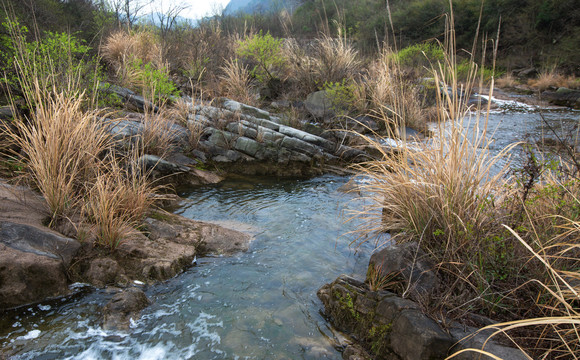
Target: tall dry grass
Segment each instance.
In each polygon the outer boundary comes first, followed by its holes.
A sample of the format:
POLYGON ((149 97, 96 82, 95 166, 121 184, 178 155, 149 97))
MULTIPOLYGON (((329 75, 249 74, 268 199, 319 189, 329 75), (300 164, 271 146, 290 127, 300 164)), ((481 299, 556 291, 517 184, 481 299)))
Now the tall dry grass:
POLYGON ((158 39, 153 33, 146 31, 132 32, 128 32, 124 30, 120 30, 108 36, 100 49, 102 57, 113 66, 118 69, 124 66, 132 57, 140 60, 144 63, 151 63, 158 67, 164 67, 165 63, 162 56, 162 49, 158 39))
POLYGON ((102 167, 93 182, 87 184, 86 195, 82 211, 84 216, 92 227, 97 243, 112 250, 116 249, 125 239, 136 232, 136 228, 141 225, 149 208, 153 205, 155 199, 152 195, 158 190, 148 179, 148 174, 140 168, 138 158, 140 151, 134 151, 126 159, 121 160, 111 156, 105 160, 106 167, 102 167), (124 162, 124 166, 121 166, 120 161, 124 162))
MULTIPOLYGON (((496 233, 497 218, 504 215, 496 206, 506 195, 505 178, 508 168, 503 159, 509 148, 496 155, 492 154, 486 129, 488 120, 479 113, 472 113, 468 105, 469 91, 475 82, 476 66, 472 61, 471 78, 463 88, 457 78, 453 27, 447 33, 447 54, 444 62, 432 71, 437 91, 437 133, 430 141, 409 145, 404 140, 395 157, 391 150, 375 138, 363 137, 381 155, 380 159, 356 166, 364 180, 363 191, 369 195, 371 206, 355 214, 364 221, 358 242, 377 237, 379 233, 390 232, 397 241, 416 241, 437 263, 437 270, 446 283, 441 294, 433 294, 434 301, 430 307, 444 306, 448 316, 459 316, 469 310, 495 308, 496 290, 489 272, 501 267, 499 259, 504 253, 491 254, 481 257, 482 249, 492 249, 496 233), (468 127, 475 128, 471 133, 466 132, 468 127)), ((376 89, 377 104, 386 101, 391 105, 377 112, 388 125, 395 121, 399 127, 407 124, 409 111, 404 79, 392 73, 397 70, 384 61, 378 71, 382 74, 383 86, 376 89)))
POLYGON ((58 220, 71 214, 83 197, 82 189, 85 183, 94 177, 99 156, 110 146, 110 137, 99 123, 98 119, 101 114, 97 111, 83 111, 83 96, 73 97, 67 92, 55 92, 47 96, 41 89, 37 82, 33 99, 29 99, 35 106, 30 119, 19 119, 15 121, 10 136, 21 150, 30 173, 33 182, 46 200, 51 213, 51 220, 58 220))
MULTIPOLYGON (((25 167, 24 175, 45 198, 50 211, 49 226, 57 226, 62 220, 88 222, 94 224, 99 244, 114 248, 125 232, 126 228, 134 226, 142 218, 151 204, 151 195, 156 189, 141 171, 132 170, 129 160, 113 156, 115 145, 104 121, 105 114, 97 110, 90 110, 95 101, 87 101, 77 64, 70 63, 70 69, 65 69, 61 85, 48 87, 41 81, 44 70, 38 67, 36 61, 42 61, 47 64, 55 64, 51 59, 39 59, 30 55, 23 36, 14 35, 17 53, 15 61, 20 83, 26 105, 30 111, 30 115, 17 117, 6 131, 12 143, 10 156, 25 167)), ((82 228, 81 224, 73 224, 77 228, 82 228)))
POLYGON ((283 56, 288 60, 287 72, 286 77, 294 81, 297 85, 295 91, 300 94, 305 95, 311 92, 321 89, 325 83, 340 83, 345 79, 351 79, 356 77, 362 66, 358 53, 346 37, 342 36, 335 38, 323 34, 319 37, 308 44, 301 44, 295 39, 286 39, 282 48, 283 56))
POLYGON ((253 83, 251 79, 248 67, 243 65, 239 60, 229 58, 221 68, 223 74, 220 78, 222 82, 221 87, 221 91, 224 95, 242 103, 254 106, 258 105, 257 94, 253 83))

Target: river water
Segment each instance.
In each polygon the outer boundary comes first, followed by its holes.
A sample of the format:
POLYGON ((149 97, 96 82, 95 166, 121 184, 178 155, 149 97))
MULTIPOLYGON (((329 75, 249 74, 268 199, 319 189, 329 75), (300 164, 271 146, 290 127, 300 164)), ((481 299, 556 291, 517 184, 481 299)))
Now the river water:
POLYGON ((102 290, 91 290, 75 299, 37 305, 22 313, 10 315, 1 322, 0 347, 17 359, 292 359, 342 358, 336 349, 333 332, 320 313, 322 306, 316 295, 316 289, 343 273, 364 277, 370 251, 370 244, 356 253, 348 245, 354 237, 344 234, 355 227, 355 223, 344 223, 346 210, 361 207, 361 200, 337 190, 349 179, 342 177, 324 176, 309 180, 285 180, 242 178, 227 181, 218 185, 193 189, 179 194, 187 199, 177 212, 184 216, 205 221, 227 221, 224 225, 255 233, 249 252, 232 257, 214 257, 199 259, 197 265, 172 280, 148 288, 146 292, 153 303, 134 324, 130 335, 104 331, 99 328, 99 310, 112 295, 102 290))
MULTIPOLYGON (((173 279, 145 289, 153 304, 144 311, 141 319, 133 323, 130 334, 103 331, 100 327, 100 309, 112 297, 110 292, 84 287, 77 296, 33 306, 17 313, 7 313, 0 321, 0 347, 4 353, 16 359, 317 359, 340 359, 335 333, 320 313, 322 305, 316 296, 317 289, 342 273, 363 277, 373 247, 369 243, 356 252, 348 246, 355 236, 347 234, 358 225, 356 221, 345 223, 347 210, 360 209, 364 202, 353 194, 345 194, 337 189, 348 181, 347 177, 323 176, 308 180, 280 180, 265 178, 244 178, 230 179, 218 185, 189 189, 179 194, 187 199, 177 213, 197 220, 217 222, 229 227, 253 233, 254 239, 248 252, 231 257, 211 257, 198 259, 198 265, 173 279)), ((538 110, 516 102, 501 104, 490 116, 488 127, 493 137, 490 148, 494 154, 515 141, 535 141, 555 137, 544 123, 538 110)), ((574 135, 580 121, 580 112, 541 108, 542 116, 562 135, 574 135)), ((475 116, 466 126, 473 132, 476 126, 475 116)))

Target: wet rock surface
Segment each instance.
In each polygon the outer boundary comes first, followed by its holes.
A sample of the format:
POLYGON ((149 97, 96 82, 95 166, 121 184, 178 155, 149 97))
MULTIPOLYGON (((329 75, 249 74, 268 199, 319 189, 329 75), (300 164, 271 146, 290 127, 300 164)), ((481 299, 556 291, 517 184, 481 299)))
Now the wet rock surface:
POLYGON ((80 244, 75 240, 63 237, 47 229, 39 228, 29 225, 6 222, 0 222, 0 310, 14 307, 68 294, 68 279, 66 271, 76 251, 80 248, 80 244))
POLYGON ((126 331, 130 329, 131 321, 135 321, 139 319, 141 310, 147 307, 151 303, 142 290, 133 287, 125 289, 114 295, 110 301, 103 307, 103 321, 102 325, 103 329, 108 330, 126 331))
POLYGON ((247 249, 252 238, 247 234, 216 225, 193 220, 167 213, 156 213, 155 217, 146 218, 145 223, 144 233, 137 233, 123 241, 117 249, 113 252, 85 243, 77 256, 77 260, 71 270, 74 281, 87 282, 96 286, 111 285, 123 286, 132 281, 136 280, 148 283, 153 283, 174 277, 193 265, 195 257, 205 254, 230 255, 247 249))
MULTIPOLYGON (((456 351, 469 348, 482 349, 504 359, 527 359, 521 351, 498 343, 494 340, 488 340, 491 331, 481 331, 455 323, 448 329, 443 329, 436 321, 425 315, 417 302, 403 298, 392 292, 384 290, 371 291, 365 283, 345 275, 341 275, 335 281, 320 288, 317 294, 324 306, 325 314, 336 328, 349 334, 357 343, 344 346, 343 359, 394 359, 398 360, 435 359, 444 359, 456 351)), ((464 360, 479 359, 481 355, 475 352, 466 352, 457 357, 464 360)))

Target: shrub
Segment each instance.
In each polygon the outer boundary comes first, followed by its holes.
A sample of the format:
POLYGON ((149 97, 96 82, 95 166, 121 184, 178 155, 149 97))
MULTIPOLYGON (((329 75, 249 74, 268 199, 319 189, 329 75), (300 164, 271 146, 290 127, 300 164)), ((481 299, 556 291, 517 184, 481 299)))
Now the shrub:
POLYGON ((112 34, 106 39, 101 49, 103 56, 114 68, 121 84, 134 90, 141 92, 144 96, 157 101, 162 101, 170 97, 178 94, 177 89, 169 77, 169 73, 168 64, 163 61, 162 56, 162 49, 156 36, 150 32, 145 31, 130 33, 121 31, 112 34))
POLYGON ((354 95, 356 91, 356 85, 354 82, 350 82, 344 79, 340 82, 325 82, 322 87, 326 92, 328 96, 331 101, 333 109, 337 114, 345 114, 353 108, 355 99, 354 95))
POLYGON ((100 68, 97 64, 97 60, 89 54, 91 48, 85 45, 83 41, 70 34, 48 32, 40 39, 30 42, 26 41, 27 29, 19 25, 18 21, 8 20, 3 23, 10 35, 10 39, 4 38, 5 45, 10 52, 5 56, 7 61, 4 70, 10 70, 10 75, 5 79, 13 85, 18 85, 24 93, 29 93, 32 99, 35 95, 36 85, 40 86, 38 90, 46 93, 52 91, 61 92, 66 91, 71 95, 78 94, 83 91, 87 92, 87 99, 93 100, 92 96, 96 95, 96 86, 103 76, 100 68), (33 84, 36 80, 39 84, 33 84))
POLYGON ((421 72, 430 71, 431 67, 436 67, 437 62, 444 62, 444 51, 438 43, 420 43, 404 48, 393 55, 394 59, 400 66, 419 70, 421 72))
POLYGON ((281 49, 282 44, 282 40, 274 38, 267 32, 264 36, 261 31, 259 33, 238 42, 238 47, 236 51, 237 55, 248 60, 256 64, 249 73, 261 83, 266 83, 275 78, 276 71, 283 67, 285 62, 281 49))

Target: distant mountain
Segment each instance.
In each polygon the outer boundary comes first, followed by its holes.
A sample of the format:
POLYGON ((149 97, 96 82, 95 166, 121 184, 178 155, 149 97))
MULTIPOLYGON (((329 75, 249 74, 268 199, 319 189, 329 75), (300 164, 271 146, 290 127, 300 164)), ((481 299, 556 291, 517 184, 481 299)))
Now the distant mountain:
POLYGON ((250 14, 255 13, 261 13, 273 11, 278 11, 284 9, 293 9, 303 1, 299 0, 230 0, 230 1, 224 10, 224 15, 234 15, 240 13, 246 13, 250 14))

